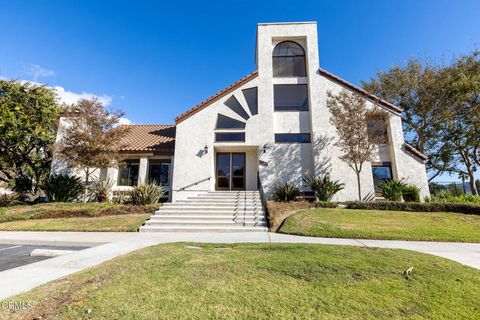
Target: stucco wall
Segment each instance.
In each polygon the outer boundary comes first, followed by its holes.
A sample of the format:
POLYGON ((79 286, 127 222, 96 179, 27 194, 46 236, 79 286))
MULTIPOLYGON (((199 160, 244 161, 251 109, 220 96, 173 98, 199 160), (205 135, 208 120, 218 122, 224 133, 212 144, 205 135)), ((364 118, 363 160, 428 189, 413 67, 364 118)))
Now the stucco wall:
MULTIPOLYGON (((276 181, 295 183, 302 188, 302 176, 306 173, 319 175, 329 172, 334 179, 345 183, 345 189, 338 193, 333 200, 340 201, 357 199, 357 185, 355 172, 345 163, 338 158, 343 154, 334 144, 337 138, 336 129, 330 122, 330 114, 326 104, 328 91, 339 93, 344 87, 318 73, 319 60, 316 23, 305 23, 301 24, 259 24, 257 31, 256 59, 258 70, 257 77, 199 112, 177 124, 174 179, 173 188, 177 190, 196 181, 210 177, 212 179, 188 188, 192 190, 215 190, 215 158, 214 128, 217 114, 221 113, 242 121, 242 119, 223 104, 233 93, 249 114, 241 89, 258 86, 258 115, 249 117, 246 126, 246 143, 231 144, 232 147, 244 146, 258 150, 259 163, 258 170, 264 190, 270 196, 276 181), (307 55, 307 77, 297 78, 272 78, 272 53, 275 45, 284 40, 294 40, 303 47, 307 55), (273 84, 308 84, 309 112, 274 112, 273 84), (312 133, 312 144, 274 144, 274 133, 312 133), (205 145, 209 150, 205 155, 202 151, 205 145)), ((428 194, 428 189, 425 168, 422 162, 402 150, 403 142, 403 133, 399 115, 391 112, 389 123, 390 143, 377 147, 375 156, 372 160, 378 162, 392 162, 392 170, 395 178, 404 177, 407 181, 420 187, 424 196, 428 194)), ((370 163, 365 163, 361 175, 362 199, 372 198, 374 194, 373 178, 370 163)), ((373 104, 367 100, 367 106, 373 109, 373 104)), ((174 194, 174 198, 180 199, 184 196, 174 194)))

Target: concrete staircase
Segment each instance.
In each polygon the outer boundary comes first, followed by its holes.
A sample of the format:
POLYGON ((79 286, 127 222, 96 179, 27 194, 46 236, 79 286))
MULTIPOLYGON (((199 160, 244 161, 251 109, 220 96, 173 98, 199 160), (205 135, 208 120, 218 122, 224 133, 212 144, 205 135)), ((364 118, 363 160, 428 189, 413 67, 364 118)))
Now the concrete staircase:
POLYGON ((267 223, 265 214, 258 191, 219 191, 215 192, 206 192, 194 197, 172 203, 166 203, 149 218, 139 230, 141 232, 258 232, 263 232, 267 231, 267 223))

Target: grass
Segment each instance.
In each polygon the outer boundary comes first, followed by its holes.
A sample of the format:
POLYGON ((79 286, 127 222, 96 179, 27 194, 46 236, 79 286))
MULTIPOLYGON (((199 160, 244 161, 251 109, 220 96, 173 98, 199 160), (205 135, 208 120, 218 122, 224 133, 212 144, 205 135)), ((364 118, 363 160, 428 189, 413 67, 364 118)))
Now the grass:
POLYGON ((321 208, 317 209, 301 211, 288 217, 280 228, 279 232, 284 233, 309 236, 375 239, 419 240, 426 241, 480 242, 480 216, 456 213, 438 212, 429 213, 425 212, 418 213, 414 212, 344 209, 334 209, 321 208))
POLYGON ((31 205, 24 205, 0 208, 0 230, 5 231, 117 231, 136 231, 142 224, 148 216, 152 214, 159 205, 155 205, 139 206, 92 202, 93 203, 47 203, 31 205))
POLYGON ((85 217, 58 218, 54 219, 19 220, 15 221, 0 223, 0 231, 77 231, 120 232, 136 232, 138 229, 151 214, 124 214, 122 215, 117 215, 94 217, 87 218, 85 217))
POLYGON ((167 244, 144 249, 39 287, 25 294, 9 299, 11 301, 31 301, 33 309, 13 311, 0 310, 0 319, 31 319, 37 317, 44 319, 380 319, 471 319, 480 317, 480 271, 440 258, 402 250, 362 248, 317 245, 265 244, 258 245, 248 244, 194 244, 199 248, 190 248, 185 244, 167 244), (404 276, 404 270, 414 267, 412 277, 404 276))

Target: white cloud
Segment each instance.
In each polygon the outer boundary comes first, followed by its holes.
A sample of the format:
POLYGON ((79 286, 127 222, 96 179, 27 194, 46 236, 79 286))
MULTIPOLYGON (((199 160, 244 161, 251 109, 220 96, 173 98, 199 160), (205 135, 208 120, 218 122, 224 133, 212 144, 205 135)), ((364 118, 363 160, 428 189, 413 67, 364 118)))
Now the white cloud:
POLYGON ((76 103, 81 99, 90 99, 95 97, 105 106, 110 105, 112 101, 112 97, 105 94, 101 96, 86 92, 77 93, 72 91, 65 90, 65 88, 57 86, 52 87, 55 89, 58 96, 61 102, 68 104, 72 104, 76 103))
POLYGON ((41 78, 50 77, 55 76, 55 71, 44 68, 39 65, 35 64, 31 64, 31 65, 27 67, 25 66, 23 67, 24 71, 24 73, 30 76, 35 81, 36 81, 41 78))
POLYGON ((118 124, 121 125, 131 125, 135 123, 133 122, 127 118, 123 117, 119 119, 118 124))

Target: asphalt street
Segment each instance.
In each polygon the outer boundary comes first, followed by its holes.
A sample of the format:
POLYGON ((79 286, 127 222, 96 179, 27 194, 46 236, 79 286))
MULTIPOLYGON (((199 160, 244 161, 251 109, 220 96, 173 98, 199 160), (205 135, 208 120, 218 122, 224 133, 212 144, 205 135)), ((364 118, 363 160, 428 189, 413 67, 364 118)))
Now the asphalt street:
POLYGON ((45 260, 51 258, 48 256, 30 256, 30 253, 35 249, 43 249, 66 250, 74 250, 76 251, 84 249, 89 247, 67 246, 57 246, 35 245, 24 245, 4 244, 0 244, 0 272, 39 261, 45 260))

